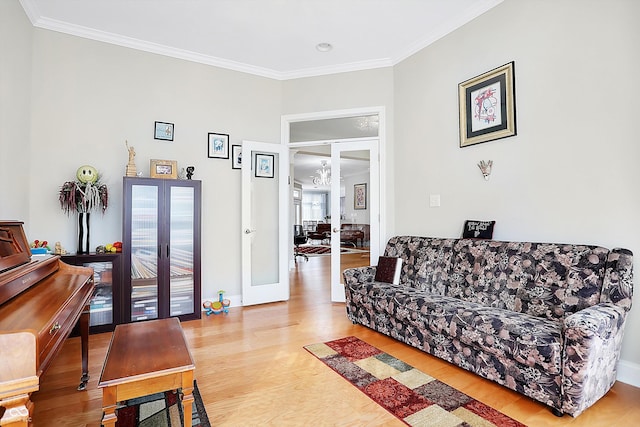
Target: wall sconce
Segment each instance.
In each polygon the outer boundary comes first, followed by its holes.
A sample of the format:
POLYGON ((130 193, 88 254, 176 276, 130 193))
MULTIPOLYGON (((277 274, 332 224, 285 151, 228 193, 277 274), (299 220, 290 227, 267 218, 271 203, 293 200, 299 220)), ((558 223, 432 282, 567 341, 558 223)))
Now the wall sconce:
POLYGON ((478 164, 479 169, 480 169, 485 180, 489 180, 491 174, 492 168, 492 164, 493 164, 492 160, 487 161, 481 160, 478 164))

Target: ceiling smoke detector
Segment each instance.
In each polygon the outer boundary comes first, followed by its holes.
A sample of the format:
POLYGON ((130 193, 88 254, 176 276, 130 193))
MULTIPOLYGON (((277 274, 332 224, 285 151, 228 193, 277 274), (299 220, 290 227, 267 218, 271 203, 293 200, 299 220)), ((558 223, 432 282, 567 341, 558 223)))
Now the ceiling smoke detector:
POLYGON ((326 42, 324 43, 320 43, 316 45, 316 49, 321 52, 328 52, 332 50, 333 48, 333 47, 330 43, 326 43, 326 42))

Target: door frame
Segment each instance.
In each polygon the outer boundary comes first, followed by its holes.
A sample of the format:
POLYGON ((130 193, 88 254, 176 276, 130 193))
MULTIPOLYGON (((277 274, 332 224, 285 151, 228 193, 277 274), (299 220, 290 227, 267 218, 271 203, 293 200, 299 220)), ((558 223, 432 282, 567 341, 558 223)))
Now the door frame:
MULTIPOLYGON (((379 233, 378 240, 379 244, 378 253, 382 253, 386 232, 386 224, 384 220, 386 216, 386 188, 384 184, 386 180, 386 110, 384 106, 357 108, 285 115, 281 116, 281 144, 285 145, 289 150, 304 147, 319 145, 326 145, 343 142, 351 142, 378 139, 378 193, 379 209, 378 213, 379 233), (377 114, 379 118, 378 137, 354 138, 342 138, 302 142, 290 142, 290 124, 297 122, 363 116, 377 114)), ((292 194, 290 194, 289 210, 293 207, 292 194)), ((289 234, 289 241, 294 240, 290 229, 289 234)), ((290 261, 290 269, 294 266, 293 260, 290 261)), ((377 159, 369 159, 374 162, 377 159)))

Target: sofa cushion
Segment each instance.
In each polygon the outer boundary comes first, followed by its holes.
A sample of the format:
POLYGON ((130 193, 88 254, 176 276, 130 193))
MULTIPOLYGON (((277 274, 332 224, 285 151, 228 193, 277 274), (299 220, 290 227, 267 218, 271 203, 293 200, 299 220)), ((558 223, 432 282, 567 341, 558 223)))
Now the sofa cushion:
POLYGON ((454 247, 453 267, 451 269, 449 286, 446 295, 452 297, 497 308, 517 311, 516 296, 518 289, 531 281, 534 275, 534 270, 529 263, 523 263, 521 254, 527 250, 527 244, 518 242, 504 242, 480 240, 461 239, 457 241, 454 247))
POLYGON ((605 248, 581 245, 541 244, 533 243, 529 250, 521 254, 523 261, 529 265, 534 266, 535 272, 532 279, 528 281, 516 294, 516 310, 525 313, 550 319, 560 320, 569 315, 599 302, 604 272, 609 251, 605 248))
POLYGON ((457 239, 449 239, 427 238, 408 236, 395 236, 388 241, 385 251, 385 256, 398 257, 402 258, 402 269, 400 277, 400 283, 406 286, 436 294, 445 295, 453 253, 453 245, 457 239))
POLYGON ((383 312, 402 323, 412 325, 417 328, 426 327, 434 333, 459 341, 462 346, 461 351, 465 351, 463 346, 471 346, 485 353, 491 354, 501 360, 513 359, 524 366, 536 367, 550 374, 560 373, 560 363, 562 351, 561 324, 557 322, 508 310, 496 309, 450 297, 430 294, 409 287, 378 282, 374 282, 350 288, 360 295, 367 294, 361 302, 372 304, 368 309, 372 312, 383 312))

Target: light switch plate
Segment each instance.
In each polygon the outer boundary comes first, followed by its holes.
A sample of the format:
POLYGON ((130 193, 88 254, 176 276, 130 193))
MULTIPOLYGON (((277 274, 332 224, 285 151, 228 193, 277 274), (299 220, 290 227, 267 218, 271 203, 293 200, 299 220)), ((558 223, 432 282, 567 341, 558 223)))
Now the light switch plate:
POLYGON ((439 194, 435 194, 434 196, 433 194, 429 196, 429 206, 432 207, 440 207, 441 203, 440 196, 439 194))

